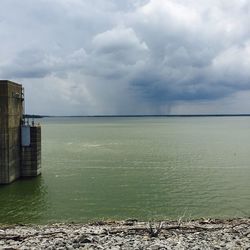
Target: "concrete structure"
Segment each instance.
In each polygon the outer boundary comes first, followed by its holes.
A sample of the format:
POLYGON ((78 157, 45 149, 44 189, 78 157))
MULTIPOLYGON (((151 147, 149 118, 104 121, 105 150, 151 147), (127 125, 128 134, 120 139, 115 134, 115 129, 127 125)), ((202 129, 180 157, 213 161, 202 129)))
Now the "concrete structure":
POLYGON ((21 176, 24 177, 30 177, 39 175, 41 172, 41 127, 39 126, 28 126, 30 129, 30 145, 28 146, 22 146, 22 158, 21 176))
POLYGON ((20 139, 20 127, 22 119, 23 109, 22 102, 22 86, 13 82, 7 81, 0 81, 0 183, 9 183, 20 177, 20 139))
POLYGON ((24 150, 21 145, 21 126, 23 122, 23 90, 21 85, 10 81, 4 80, 0 80, 0 184, 6 184, 10 183, 19 178, 23 176, 32 176, 36 175, 40 173, 41 160, 41 128, 35 126, 31 128, 31 135, 32 135, 30 147, 24 150), (35 159, 29 166, 27 159, 35 159), (36 162, 39 170, 33 171, 35 167, 36 162), (28 170, 27 171, 28 166, 32 169, 29 174, 27 174, 28 170), (22 162, 24 162, 25 170, 22 167, 22 162))

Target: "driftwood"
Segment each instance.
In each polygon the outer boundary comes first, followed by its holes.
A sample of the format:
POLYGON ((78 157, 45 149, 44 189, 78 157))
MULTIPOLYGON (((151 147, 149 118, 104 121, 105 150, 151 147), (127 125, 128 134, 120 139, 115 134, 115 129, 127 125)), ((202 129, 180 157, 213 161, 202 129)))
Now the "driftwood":
POLYGON ((25 236, 19 235, 12 235, 4 234, 0 234, 0 240, 8 240, 21 241, 25 239, 30 238, 37 236, 41 237, 52 236, 59 234, 62 234, 67 235, 67 233, 63 231, 58 231, 54 232, 44 233, 39 233, 37 232, 33 234, 23 235, 25 236))
POLYGON ((178 230, 179 232, 183 231, 187 232, 200 231, 216 231, 225 229, 225 226, 212 227, 208 227, 195 225, 185 226, 179 225, 163 226, 163 222, 159 222, 159 224, 154 227, 151 222, 150 224, 149 222, 149 226, 139 227, 134 227, 136 226, 130 227, 125 227, 119 226, 121 227, 112 228, 109 230, 104 230, 106 231, 100 234, 116 234, 125 233, 130 235, 133 234, 138 234, 136 233, 144 234, 148 233, 150 237, 158 237, 160 233, 160 232, 178 230))

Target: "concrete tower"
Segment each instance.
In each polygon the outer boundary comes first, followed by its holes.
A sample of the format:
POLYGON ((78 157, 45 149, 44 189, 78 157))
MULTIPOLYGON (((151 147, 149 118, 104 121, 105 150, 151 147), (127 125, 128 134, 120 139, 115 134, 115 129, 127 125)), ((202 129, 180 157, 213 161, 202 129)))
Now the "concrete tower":
POLYGON ((20 139, 21 141, 20 129, 23 111, 23 107, 22 86, 18 84, 13 82, 0 80, 0 184, 9 183, 20 177, 20 164, 21 160, 20 149, 20 139))
POLYGON ((0 184, 8 184, 21 177, 27 177, 36 176, 41 173, 41 127, 33 124, 31 125, 28 124, 24 125, 23 114, 23 106, 24 98, 22 85, 6 80, 0 80, 0 184))

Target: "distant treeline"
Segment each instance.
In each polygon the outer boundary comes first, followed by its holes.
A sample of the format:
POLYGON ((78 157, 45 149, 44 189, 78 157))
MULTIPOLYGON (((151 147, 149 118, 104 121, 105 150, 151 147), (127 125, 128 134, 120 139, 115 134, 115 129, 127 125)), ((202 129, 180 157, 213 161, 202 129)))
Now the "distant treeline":
POLYGON ((66 118, 89 117, 222 117, 239 116, 250 116, 250 114, 195 114, 179 115, 175 114, 169 115, 84 115, 78 115, 80 116, 75 115, 69 116, 71 115, 66 116, 40 115, 36 115, 26 114, 25 113, 24 118, 44 118, 48 117, 61 118, 66 118))
POLYGON ((28 118, 33 119, 37 118, 35 119, 40 118, 48 117, 50 116, 38 115, 25 114, 23 117, 28 119, 28 118))
POLYGON ((79 116, 75 115, 69 116, 71 115, 65 116, 42 116, 45 117, 66 117, 64 118, 71 117, 222 117, 239 116, 250 116, 250 114, 188 114, 186 115, 172 114, 170 115, 77 115, 79 116))

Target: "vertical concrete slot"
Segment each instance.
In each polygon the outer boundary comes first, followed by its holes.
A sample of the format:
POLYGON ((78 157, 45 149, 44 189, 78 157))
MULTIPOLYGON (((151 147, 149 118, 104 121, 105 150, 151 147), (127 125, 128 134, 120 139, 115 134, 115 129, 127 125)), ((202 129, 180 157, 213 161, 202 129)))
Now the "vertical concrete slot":
POLYGON ((22 158, 21 176, 24 177, 31 177, 39 175, 41 172, 41 128, 38 124, 37 126, 33 125, 31 126, 24 126, 22 130, 24 134, 22 134, 23 141, 22 150, 22 155, 21 160, 22 158))

